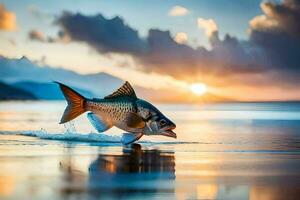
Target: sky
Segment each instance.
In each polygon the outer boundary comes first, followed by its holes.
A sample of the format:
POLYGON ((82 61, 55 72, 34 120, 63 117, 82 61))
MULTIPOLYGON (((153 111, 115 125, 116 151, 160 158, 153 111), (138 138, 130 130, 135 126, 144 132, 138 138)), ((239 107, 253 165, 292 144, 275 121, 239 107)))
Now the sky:
POLYGON ((300 100, 299 88, 300 84, 300 26, 298 22, 300 18, 300 0, 268 1, 249 0, 183 1, 158 0, 150 1, 139 0, 123 1, 102 1, 96 0, 86 1, 82 0, 70 1, 41 1, 25 0, 21 1, 5 0, 0 0, 0 55, 11 58, 27 57, 42 64, 70 69, 83 74, 106 72, 131 82, 135 85, 157 89, 165 89, 172 87, 189 90, 195 88, 195 84, 203 84, 213 94, 243 101, 300 100))

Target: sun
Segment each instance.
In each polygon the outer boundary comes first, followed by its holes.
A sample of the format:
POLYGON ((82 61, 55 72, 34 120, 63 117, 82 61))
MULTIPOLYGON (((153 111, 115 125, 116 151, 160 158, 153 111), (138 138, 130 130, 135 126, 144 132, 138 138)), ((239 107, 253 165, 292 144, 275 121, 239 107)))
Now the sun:
POLYGON ((195 84, 191 84, 189 87, 190 90, 195 94, 199 96, 205 94, 207 91, 207 86, 205 84, 201 83, 193 83, 195 84))

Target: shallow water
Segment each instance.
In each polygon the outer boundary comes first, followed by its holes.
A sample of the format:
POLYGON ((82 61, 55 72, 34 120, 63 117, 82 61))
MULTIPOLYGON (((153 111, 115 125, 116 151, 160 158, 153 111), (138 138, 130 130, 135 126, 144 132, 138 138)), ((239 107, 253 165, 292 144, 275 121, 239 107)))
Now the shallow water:
POLYGON ((0 102, 0 199, 95 199, 99 198, 164 199, 299 199, 300 191, 300 104, 294 103, 249 103, 198 105, 175 105, 157 104, 158 108, 176 123, 177 140, 161 137, 144 137, 136 144, 130 147, 123 147, 119 141, 122 132, 114 127, 105 134, 98 134, 90 125, 84 114, 72 123, 64 126, 57 124, 65 107, 65 102, 33 102, 0 102))

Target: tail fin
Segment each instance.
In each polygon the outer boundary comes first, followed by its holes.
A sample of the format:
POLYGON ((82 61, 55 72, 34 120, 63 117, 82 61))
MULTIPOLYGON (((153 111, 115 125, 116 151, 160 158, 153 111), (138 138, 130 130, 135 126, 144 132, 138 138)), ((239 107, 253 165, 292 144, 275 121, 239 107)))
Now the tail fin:
POLYGON ((68 104, 61 119, 60 124, 70 121, 77 117, 86 111, 85 108, 85 104, 86 100, 85 97, 84 97, 69 87, 61 83, 57 82, 54 82, 60 85, 59 86, 62 92, 66 99, 68 104))

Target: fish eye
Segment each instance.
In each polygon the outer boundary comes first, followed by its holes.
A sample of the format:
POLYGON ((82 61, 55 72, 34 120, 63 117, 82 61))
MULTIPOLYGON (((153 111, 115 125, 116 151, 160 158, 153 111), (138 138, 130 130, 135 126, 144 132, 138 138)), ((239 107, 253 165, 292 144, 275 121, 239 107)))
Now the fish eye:
POLYGON ((166 124, 167 123, 166 120, 162 119, 159 121, 160 126, 162 126, 166 124))

